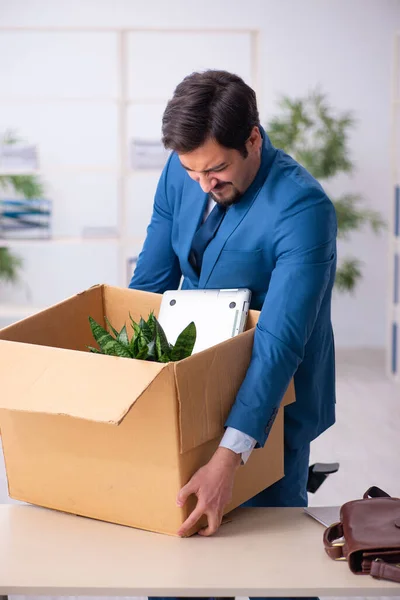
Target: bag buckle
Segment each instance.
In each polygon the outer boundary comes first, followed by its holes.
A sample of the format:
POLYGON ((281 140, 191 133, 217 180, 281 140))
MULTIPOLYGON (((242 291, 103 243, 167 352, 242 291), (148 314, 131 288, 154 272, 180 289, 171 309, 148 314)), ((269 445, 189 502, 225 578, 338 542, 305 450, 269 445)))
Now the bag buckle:
MULTIPOLYGON (((345 542, 343 538, 340 539, 335 541, 331 544, 334 547, 343 547, 345 544, 345 542)), ((340 557, 334 558, 335 561, 345 561, 347 560, 346 557, 342 556, 340 557)))
POLYGON ((395 564, 393 563, 388 563, 381 558, 376 558, 375 557, 374 562, 382 562, 388 564, 392 564, 392 565, 400 568, 400 563, 395 564))

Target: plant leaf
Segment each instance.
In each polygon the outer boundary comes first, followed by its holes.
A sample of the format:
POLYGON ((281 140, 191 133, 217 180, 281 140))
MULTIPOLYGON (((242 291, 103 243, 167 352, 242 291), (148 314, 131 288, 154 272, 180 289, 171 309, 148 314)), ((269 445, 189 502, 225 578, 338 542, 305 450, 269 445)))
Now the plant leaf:
POLYGON ((349 157, 349 146, 348 142, 349 132, 355 124, 352 114, 348 112, 336 113, 327 101, 325 95, 316 89, 300 99, 292 99, 284 95, 280 102, 281 114, 270 121, 266 128, 273 144, 286 152, 301 164, 318 180, 329 179, 339 172, 352 172, 353 165, 349 157))
POLYGON ((158 362, 163 363, 167 363, 171 361, 171 360, 170 356, 166 354, 162 354, 158 361, 158 362))
POLYGON ((156 330, 156 320, 154 315, 154 311, 151 311, 148 318, 147 323, 147 324, 151 330, 152 334, 152 336, 155 336, 156 330))
POLYGON ((129 312, 129 317, 130 319, 133 332, 129 345, 130 349, 132 352, 134 357, 136 356, 139 349, 138 346, 138 337, 140 334, 140 328, 138 324, 134 321, 130 313, 129 312))
POLYGON ((131 342, 129 347, 131 352, 132 352, 134 358, 138 358, 139 353, 140 353, 143 348, 148 348, 148 343, 143 334, 141 330, 140 330, 136 336, 131 342), (132 343, 133 340, 133 345, 132 343))
POLYGON ((148 355, 147 359, 150 360, 156 361, 157 360, 156 353, 156 348, 155 337, 153 340, 148 343, 148 355))
POLYGON ((91 317, 89 315, 89 320, 93 336, 103 352, 108 355, 128 358, 132 358, 132 355, 128 348, 124 346, 116 340, 100 325, 91 317))
POLYGON ((117 335, 117 341, 129 348, 130 346, 129 340, 126 328, 126 325, 124 325, 121 330, 117 335))
POLYGON ((135 358, 139 360, 146 360, 148 356, 148 349, 147 345, 141 348, 135 358))
POLYGON ((132 353, 134 358, 136 358, 139 351, 138 337, 132 337, 130 344, 130 349, 132 353))
POLYGON ((141 331, 138 337, 138 346, 139 350, 145 347, 147 348, 148 343, 146 338, 143 332, 141 331))
POLYGON ((378 212, 371 209, 360 206, 363 200, 361 196, 357 194, 345 194, 336 199, 333 199, 338 223, 338 236, 345 239, 349 237, 349 233, 354 230, 358 230, 365 225, 370 225, 374 233, 378 233, 386 227, 385 223, 378 212))
POLYGON ((116 340, 113 340, 109 345, 109 352, 105 352, 108 354, 115 356, 126 358, 133 358, 132 354, 128 348, 120 343, 116 340))
POLYGON ((0 281, 2 280, 10 282, 14 282, 18 279, 20 270, 23 264, 21 258, 11 253, 9 249, 5 247, 0 247, 0 281))
POLYGON ((356 286, 362 275, 362 262, 355 258, 346 258, 337 270, 335 284, 337 289, 341 292, 348 292, 353 293, 356 286))
POLYGON ((154 317, 155 321, 156 333, 156 347, 157 357, 159 361, 164 354, 170 357, 171 353, 171 347, 168 341, 164 331, 158 320, 154 317))
POLYGON ((143 318, 141 318, 139 324, 139 326, 143 335, 147 342, 149 342, 153 339, 154 335, 151 329, 146 321, 145 322, 143 318))
POLYGON ((91 346, 87 346, 87 347, 91 353, 104 354, 102 351, 91 346))
POLYGON ((140 332, 140 328, 138 324, 134 321, 130 313, 129 313, 132 329, 133 329, 134 335, 131 341, 131 345, 133 343, 134 339, 140 332))
POLYGON ((114 334, 115 338, 118 338, 118 332, 111 324, 107 317, 105 315, 105 321, 109 328, 112 332, 114 334))
POLYGON ((178 361, 183 359, 191 355, 195 344, 197 333, 195 323, 191 322, 179 335, 173 348, 171 354, 171 361, 178 361))
POLYGON ((36 199, 44 196, 44 186, 40 179, 35 175, 1 175, 1 181, 2 187, 5 189, 10 188, 18 194, 27 199, 36 199))

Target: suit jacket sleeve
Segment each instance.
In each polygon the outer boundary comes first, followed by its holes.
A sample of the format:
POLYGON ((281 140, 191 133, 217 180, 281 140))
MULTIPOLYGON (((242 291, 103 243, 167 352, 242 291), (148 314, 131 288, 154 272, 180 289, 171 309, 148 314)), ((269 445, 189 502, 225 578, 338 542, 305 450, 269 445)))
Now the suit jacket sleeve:
POLYGON ((156 191, 151 221, 148 227, 146 239, 142 250, 139 256, 134 274, 129 285, 129 288, 158 293, 162 293, 169 289, 177 289, 180 281, 181 272, 178 258, 172 247, 172 211, 167 198, 167 182, 168 172, 172 156, 171 155, 161 175, 156 191))
POLYGON ((288 385, 303 358, 305 346, 313 330, 323 298, 331 282, 336 263, 336 235, 337 227, 334 205, 318 188, 309 195, 303 190, 280 211, 274 224, 274 249, 275 265, 268 290, 255 331, 253 350, 249 367, 225 426, 233 427, 255 438, 259 446, 263 446, 288 385))

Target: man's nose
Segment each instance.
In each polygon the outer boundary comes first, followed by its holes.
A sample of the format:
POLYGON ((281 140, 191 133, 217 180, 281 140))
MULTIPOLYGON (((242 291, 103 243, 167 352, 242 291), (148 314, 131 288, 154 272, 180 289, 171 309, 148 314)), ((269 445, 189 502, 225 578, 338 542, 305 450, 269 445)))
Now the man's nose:
POLYGON ((217 183, 217 179, 206 174, 200 174, 198 180, 199 183, 203 191, 203 192, 208 193, 215 187, 217 183))

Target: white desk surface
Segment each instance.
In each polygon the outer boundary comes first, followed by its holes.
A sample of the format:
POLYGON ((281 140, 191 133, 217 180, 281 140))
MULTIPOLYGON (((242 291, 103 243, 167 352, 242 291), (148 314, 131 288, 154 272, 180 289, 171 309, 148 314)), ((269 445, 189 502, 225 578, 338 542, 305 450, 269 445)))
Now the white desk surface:
POLYGON ((198 536, 184 539, 146 532, 31 506, 19 505, 0 505, 0 594, 143 596, 331 596, 400 596, 400 584, 374 580, 369 576, 353 575, 345 562, 334 562, 325 554, 322 543, 323 527, 300 509, 289 508, 275 509, 252 508, 240 509, 233 513, 231 522, 223 525, 218 534, 209 538, 198 536))

